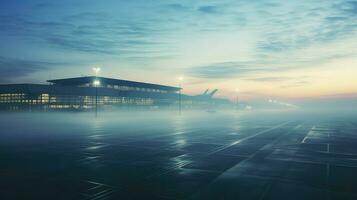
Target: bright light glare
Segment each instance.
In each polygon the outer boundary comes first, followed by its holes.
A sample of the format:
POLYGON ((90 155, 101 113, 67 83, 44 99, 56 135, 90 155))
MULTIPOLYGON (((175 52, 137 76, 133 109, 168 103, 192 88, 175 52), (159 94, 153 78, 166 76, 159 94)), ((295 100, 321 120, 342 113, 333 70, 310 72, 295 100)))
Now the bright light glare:
POLYGON ((179 79, 177 80, 182 81, 184 79, 183 76, 181 76, 177 78, 179 79))
POLYGON ((241 89, 237 88, 236 87, 235 92, 239 93, 237 92, 240 92, 240 90, 241 89))
POLYGON ((96 74, 97 75, 100 71, 101 69, 98 67, 94 67, 93 70, 96 74))
POLYGON ((100 85, 100 81, 98 80, 94 80, 93 85, 98 86, 100 85))

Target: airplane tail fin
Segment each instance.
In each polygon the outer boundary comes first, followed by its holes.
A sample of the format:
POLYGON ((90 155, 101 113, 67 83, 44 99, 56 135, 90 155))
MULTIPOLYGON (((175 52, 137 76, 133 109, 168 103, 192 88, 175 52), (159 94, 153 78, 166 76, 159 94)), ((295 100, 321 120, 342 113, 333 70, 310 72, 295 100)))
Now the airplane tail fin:
POLYGON ((209 93, 209 96, 212 97, 218 90, 219 89, 214 89, 213 91, 209 93))
POLYGON ((206 95, 208 93, 209 89, 206 89, 204 93, 201 95, 206 95))

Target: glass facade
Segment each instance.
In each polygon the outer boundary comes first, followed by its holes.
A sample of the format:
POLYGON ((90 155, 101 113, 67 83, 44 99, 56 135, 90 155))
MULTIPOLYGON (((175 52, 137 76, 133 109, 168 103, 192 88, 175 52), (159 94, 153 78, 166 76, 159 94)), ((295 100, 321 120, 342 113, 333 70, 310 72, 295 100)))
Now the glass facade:
POLYGON ((25 94, 23 93, 3 93, 5 94, 0 94, 0 103, 25 103, 26 101, 25 94))
MULTIPOLYGON (((96 96, 87 96, 65 95, 51 95, 46 93, 40 94, 34 95, 36 94, 14 93, 6 93, 4 94, 0 94, 0 106, 5 107, 13 108, 28 107, 39 107, 55 109, 73 108, 76 109, 89 109, 94 107, 96 102, 96 96)), ((127 97, 115 96, 97 96, 97 102, 99 106, 114 105, 124 105, 149 106, 155 104, 155 100, 151 98, 127 97)))
MULTIPOLYGON (((170 91, 157 89, 149 88, 138 87, 124 86, 108 84, 104 84, 106 85, 101 85, 97 87, 102 88, 108 88, 117 90, 122 91, 138 91, 142 92, 159 93, 175 93, 175 91, 170 91)), ((92 84, 94 83, 88 83, 80 85, 77 87, 96 87, 92 84)))
POLYGON ((37 108, 42 109, 93 109, 97 103, 99 107, 112 106, 174 106, 180 103, 187 107, 195 106, 208 105, 212 103, 213 100, 192 96, 183 95, 179 103, 179 92, 181 88, 154 84, 129 81, 115 79, 111 79, 100 77, 100 84, 95 88, 93 84, 97 77, 79 77, 77 78, 63 79, 53 80, 49 80, 50 85, 40 84, 16 84, 0 85, 0 109, 13 110, 28 109, 32 110, 37 108))

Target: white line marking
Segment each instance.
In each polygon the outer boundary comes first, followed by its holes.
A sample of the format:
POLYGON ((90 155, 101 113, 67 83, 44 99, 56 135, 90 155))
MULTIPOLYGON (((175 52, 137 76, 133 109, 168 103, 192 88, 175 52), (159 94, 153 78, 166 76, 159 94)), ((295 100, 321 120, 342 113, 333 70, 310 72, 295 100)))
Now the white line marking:
POLYGON ((247 140, 257 136, 268 132, 281 127, 291 122, 289 121, 290 122, 286 122, 270 128, 257 133, 246 137, 238 140, 222 147, 222 148, 217 149, 217 150, 212 152, 207 155, 209 155, 213 154, 228 148, 232 146, 240 143, 247 140))
POLYGON ((327 153, 330 153, 330 144, 327 144, 327 153))
POLYGON ((301 143, 305 143, 305 141, 309 136, 313 129, 315 129, 315 126, 313 126, 309 132, 308 132, 304 138, 301 143))

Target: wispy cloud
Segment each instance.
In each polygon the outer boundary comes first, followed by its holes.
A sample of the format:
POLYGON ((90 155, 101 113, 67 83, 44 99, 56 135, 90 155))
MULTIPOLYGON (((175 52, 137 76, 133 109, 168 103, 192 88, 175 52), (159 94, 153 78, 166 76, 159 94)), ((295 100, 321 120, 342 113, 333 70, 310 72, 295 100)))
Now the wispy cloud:
POLYGON ((244 78, 245 80, 266 81, 276 81, 285 79, 289 79, 285 77, 267 77, 257 78, 257 75, 268 73, 279 72, 284 72, 298 69, 311 68, 318 64, 329 62, 338 59, 348 57, 354 54, 331 54, 333 55, 295 57, 293 61, 289 58, 283 58, 279 59, 261 56, 261 57, 254 61, 239 61, 207 64, 207 65, 194 66, 186 70, 188 74, 194 77, 209 79, 241 78, 244 78))
POLYGON ((302 81, 295 81, 286 83, 280 86, 280 88, 290 88, 301 87, 305 86, 311 82, 304 80, 300 80, 302 81))
POLYGON ((273 77, 266 77, 250 78, 246 78, 245 80, 260 82, 274 82, 287 81, 292 79, 290 77, 286 77, 280 76, 282 77, 275 76, 273 77))
POLYGON ((111 16, 103 13, 95 13, 85 12, 77 14, 66 16, 59 20, 53 21, 45 21, 39 22, 27 19, 17 16, 0 16, 0 28, 3 34, 19 37, 27 38, 31 40, 34 38, 42 40, 52 46, 74 51, 94 53, 108 54, 120 56, 124 56, 131 53, 140 54, 148 54, 157 52, 159 50, 166 50, 164 45, 159 39, 154 39, 166 31, 158 26, 153 26, 150 21, 143 22, 131 21, 123 21, 111 18, 111 16))
POLYGON ((217 6, 213 6, 210 5, 206 6, 200 6, 197 10, 201 12, 211 14, 215 14, 219 13, 218 8, 217 6))
MULTIPOLYGON (((356 28, 355 17, 356 3, 352 1, 343 1, 339 3, 325 3, 321 4, 309 3, 292 6, 287 2, 280 3, 267 1, 257 3, 251 2, 213 1, 208 4, 196 4, 185 2, 173 2, 169 4, 154 3, 145 7, 131 3, 133 12, 142 13, 144 17, 132 14, 116 14, 112 12, 84 11, 72 14, 63 14, 63 18, 35 20, 30 18, 24 18, 17 15, 4 15, 0 17, 0 26, 2 33, 24 37, 35 37, 43 40, 51 45, 65 49, 94 53, 125 55, 132 52, 138 54, 144 53, 148 54, 151 50, 166 52, 174 48, 173 43, 165 38, 178 31, 210 31, 238 29, 249 19, 250 27, 264 33, 257 43, 257 47, 262 53, 281 52, 300 49, 318 43, 336 40, 352 33, 356 28), (205 14, 215 14, 214 18, 206 18, 205 14), (182 18, 177 21, 177 17, 182 18)), ((40 8, 45 7, 51 10, 61 6, 55 4, 41 3, 34 6, 40 8)))
MULTIPOLYGON (((37 71, 50 69, 58 67, 41 61, 72 58, 72 65, 80 66, 74 60, 79 59, 82 65, 101 62, 112 66, 111 70, 124 69, 116 66, 124 66, 127 73, 141 71, 145 73, 155 69, 165 69, 165 73, 183 71, 193 83, 198 81, 202 84, 224 80, 255 81, 256 85, 268 83, 276 84, 276 88, 301 87, 311 81, 300 78, 290 80, 282 74, 291 70, 315 69, 336 60, 347 60, 357 56, 357 49, 352 45, 356 42, 357 32, 357 2, 352 0, 322 1, 282 1, 270 0, 248 1, 221 0, 203 1, 107 1, 99 3, 82 0, 76 1, 76 9, 72 7, 73 1, 52 1, 47 3, 31 1, 24 4, 15 1, 0 2, 0 41, 8 46, 0 50, 1 61, 0 70, 7 79, 30 75, 37 71)), ((157 70, 157 74, 165 74, 161 70, 157 70)))
POLYGON ((13 78, 17 78, 29 75, 36 72, 48 69, 56 65, 60 65, 62 63, 58 63, 39 61, 27 60, 15 58, 7 58, 0 56, 0 72, 1 76, 0 78, 0 82, 5 83, 6 83, 10 82, 13 78))
POLYGON ((258 43, 258 48, 263 52, 267 52, 284 53, 288 51, 297 51, 303 48, 307 48, 316 45, 320 45, 329 42, 335 42, 343 39, 347 37, 353 37, 356 33, 357 26, 356 21, 355 2, 349 1, 343 1, 339 3, 328 2, 321 4, 317 4, 313 2, 307 3, 302 6, 289 7, 286 11, 271 14, 274 12, 268 12, 262 16, 266 19, 260 21, 263 23, 261 27, 257 27, 265 34, 258 43))
POLYGON ((216 63, 209 65, 195 67, 188 69, 187 73, 195 77, 211 79, 231 78, 234 77, 242 77, 252 73, 258 73, 270 71, 276 69, 275 67, 259 67, 259 64, 255 62, 225 62, 223 63, 216 63))

